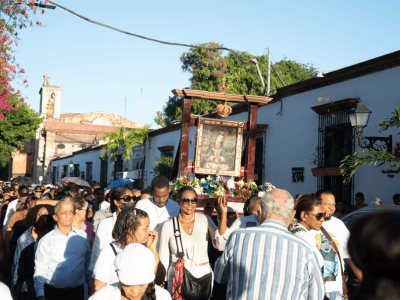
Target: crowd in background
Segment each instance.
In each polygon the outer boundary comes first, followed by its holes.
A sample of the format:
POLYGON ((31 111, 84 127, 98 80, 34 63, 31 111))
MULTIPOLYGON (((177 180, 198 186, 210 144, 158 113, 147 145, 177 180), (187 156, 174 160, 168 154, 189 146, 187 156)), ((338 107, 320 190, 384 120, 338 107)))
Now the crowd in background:
MULTIPOLYGON (((0 183, 0 220, 2 225, 0 240, 0 299, 36 299, 89 299, 93 300, 112 299, 329 299, 400 299, 400 278, 396 269, 400 262, 400 235, 397 230, 400 220, 399 211, 383 211, 360 219, 352 225, 350 232, 340 218, 345 213, 336 201, 334 194, 326 189, 312 194, 297 195, 294 199, 287 191, 276 188, 247 202, 243 212, 230 212, 224 196, 212 201, 203 201, 192 187, 183 187, 172 200, 169 179, 157 175, 149 188, 143 190, 124 185, 105 190, 99 185, 84 187, 71 183, 59 185, 25 185, 0 183), (360 283, 353 290, 345 281, 349 272, 360 283)), ((367 206, 363 193, 356 193, 353 211, 367 206)), ((393 203, 400 206, 400 193, 393 196, 393 203)), ((382 201, 375 199, 370 206, 380 206, 382 201)))

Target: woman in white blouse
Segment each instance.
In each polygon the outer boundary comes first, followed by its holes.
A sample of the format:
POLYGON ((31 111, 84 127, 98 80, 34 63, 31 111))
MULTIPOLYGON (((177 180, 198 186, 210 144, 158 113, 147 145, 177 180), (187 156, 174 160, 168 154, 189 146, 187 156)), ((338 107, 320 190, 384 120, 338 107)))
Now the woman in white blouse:
MULTIPOLYGON (((196 209, 198 201, 196 191, 188 186, 184 186, 178 193, 178 201, 180 205, 180 214, 176 217, 179 222, 184 256, 184 266, 194 277, 199 278, 212 272, 209 262, 208 251, 207 252, 209 236, 213 246, 219 250, 223 251, 227 239, 223 236, 226 230, 227 224, 227 208, 224 199, 220 196, 218 203, 220 212, 218 228, 209 217, 201 213, 196 213, 196 209)), ((175 264, 179 258, 177 244, 174 233, 173 219, 169 219, 163 225, 161 232, 159 244, 159 251, 160 259, 167 271, 167 278, 168 290, 172 293, 172 283, 175 273, 175 264)))

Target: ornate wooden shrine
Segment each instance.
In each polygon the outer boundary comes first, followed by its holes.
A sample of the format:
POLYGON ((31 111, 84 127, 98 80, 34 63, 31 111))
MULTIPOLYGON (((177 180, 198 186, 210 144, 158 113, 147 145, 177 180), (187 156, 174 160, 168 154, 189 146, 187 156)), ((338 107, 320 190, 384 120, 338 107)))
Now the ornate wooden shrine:
MULTIPOLYGON (((240 103, 248 103, 248 121, 243 121, 243 131, 247 133, 247 154, 244 175, 245 180, 254 180, 255 152, 256 138, 257 122, 258 106, 268 104, 272 99, 272 98, 264 96, 243 95, 222 93, 187 89, 176 89, 172 91, 174 95, 183 97, 182 107, 181 135, 180 140, 179 169, 178 176, 184 176, 188 169, 188 159, 190 131, 190 126, 198 126, 198 119, 191 117, 191 113, 192 99, 196 99, 210 101, 218 101, 240 103)), ((218 110, 219 115, 227 116, 231 110, 231 108, 223 105, 219 105, 218 110)))

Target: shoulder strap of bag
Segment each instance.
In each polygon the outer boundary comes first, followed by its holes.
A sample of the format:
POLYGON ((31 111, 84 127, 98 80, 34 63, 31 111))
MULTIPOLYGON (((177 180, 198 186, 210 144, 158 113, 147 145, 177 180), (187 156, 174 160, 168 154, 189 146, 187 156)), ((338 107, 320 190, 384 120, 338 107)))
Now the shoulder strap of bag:
POLYGON ((178 250, 177 257, 179 258, 183 258, 184 256, 184 252, 182 240, 181 235, 180 227, 178 219, 178 216, 177 216, 173 218, 173 226, 175 239, 177 247, 177 252, 178 250))
POLYGON ((110 244, 110 245, 113 251, 115 256, 117 255, 117 252, 113 243, 112 241, 110 244))

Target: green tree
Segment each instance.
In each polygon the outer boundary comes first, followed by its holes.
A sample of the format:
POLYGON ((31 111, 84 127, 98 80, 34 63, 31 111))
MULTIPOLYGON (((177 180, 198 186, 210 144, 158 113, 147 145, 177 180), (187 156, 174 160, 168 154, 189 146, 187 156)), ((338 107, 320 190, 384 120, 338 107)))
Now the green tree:
POLYGON ((158 175, 162 175, 167 177, 168 178, 172 177, 171 176, 172 171, 174 162, 173 157, 167 156, 162 156, 156 160, 156 165, 153 169, 154 173, 155 173, 158 175))
POLYGON ((12 152, 18 149, 22 149, 27 142, 35 137, 36 130, 38 129, 42 121, 41 117, 35 112, 25 103, 21 102, 17 96, 8 100, 12 108, 4 117, 0 122, 0 166, 3 167, 8 164, 12 152))
POLYGON ((106 135, 106 145, 102 149, 101 155, 104 160, 108 156, 115 162, 118 152, 118 150, 121 146, 122 152, 122 160, 129 160, 132 153, 132 149, 134 146, 143 144, 146 140, 148 136, 148 127, 146 126, 143 128, 138 128, 126 129, 122 127, 117 128, 117 130, 106 135))
MULTIPOLYGON (((394 153, 391 152, 391 148, 388 153, 387 149, 376 150, 371 148, 367 149, 360 150, 355 153, 351 155, 346 156, 341 162, 340 166, 343 177, 343 181, 347 183, 351 181, 351 179, 361 166, 365 165, 374 166, 380 166, 385 164, 389 164, 392 168, 396 170, 400 170, 400 142, 398 142, 397 147, 394 153)), ((400 128, 400 106, 395 108, 390 117, 389 117, 378 124, 379 131, 384 131, 390 128, 400 128)))
MULTIPOLYGON (((205 48, 192 48, 187 52, 183 53, 181 57, 183 71, 193 74, 190 79, 191 83, 190 88, 193 89, 220 92, 224 91, 228 93, 255 95, 262 95, 264 92, 255 65, 249 62, 251 58, 257 58, 265 82, 267 77, 268 60, 266 56, 255 56, 245 52, 230 53, 226 54, 220 49, 210 50, 209 48, 223 47, 216 43, 208 43, 199 45, 205 48)), ((274 64, 273 69, 277 71, 286 85, 298 82, 315 76, 316 69, 311 65, 302 64, 290 60, 284 59, 274 64)), ((175 96, 169 98, 164 107, 163 112, 157 112, 157 116, 154 121, 161 126, 165 126, 170 124, 176 120, 180 120, 182 99, 175 96)), ((215 110, 217 103, 203 100, 193 99, 192 104, 192 113, 197 114, 201 114, 208 113, 215 110)), ((273 91, 282 86, 281 81, 273 71, 271 71, 271 90, 273 91)))

